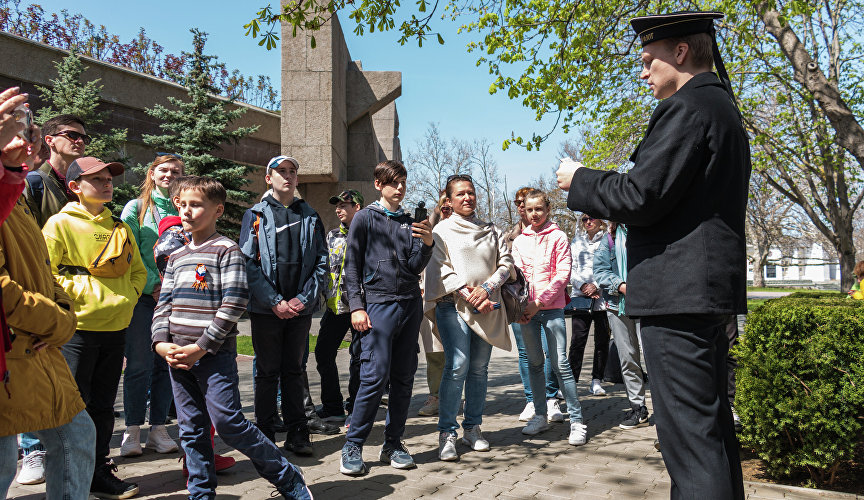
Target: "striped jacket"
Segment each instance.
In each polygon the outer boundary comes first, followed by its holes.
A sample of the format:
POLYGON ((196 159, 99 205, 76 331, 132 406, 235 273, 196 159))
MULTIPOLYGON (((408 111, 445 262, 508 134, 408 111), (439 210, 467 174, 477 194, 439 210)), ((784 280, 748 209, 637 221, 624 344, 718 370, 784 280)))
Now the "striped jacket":
POLYGON ((172 342, 182 346, 195 344, 212 354, 221 348, 236 349, 237 322, 246 308, 249 295, 244 257, 236 243, 221 235, 193 249, 191 244, 174 252, 169 259, 165 272, 159 300, 154 315, 152 329, 152 340, 154 345, 159 342, 172 342))

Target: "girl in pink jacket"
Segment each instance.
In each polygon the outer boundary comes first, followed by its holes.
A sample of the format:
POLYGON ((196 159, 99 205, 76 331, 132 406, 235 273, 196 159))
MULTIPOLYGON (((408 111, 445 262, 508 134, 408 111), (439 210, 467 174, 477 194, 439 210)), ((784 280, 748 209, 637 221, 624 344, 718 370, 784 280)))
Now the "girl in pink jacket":
POLYGON ((550 428, 547 416, 547 407, 542 396, 545 392, 544 355, 540 336, 545 334, 550 354, 550 360, 566 402, 571 423, 568 442, 572 445, 581 445, 587 442, 587 428, 582 422, 583 418, 575 381, 566 355, 566 327, 563 308, 566 302, 566 290, 571 268, 571 256, 568 236, 554 223, 548 220, 550 204, 545 193, 538 190, 532 190, 525 195, 525 211, 530 224, 513 242, 512 255, 516 266, 522 270, 529 285, 529 303, 520 324, 528 359, 531 390, 534 395, 535 415, 522 430, 522 434, 535 435, 550 428))

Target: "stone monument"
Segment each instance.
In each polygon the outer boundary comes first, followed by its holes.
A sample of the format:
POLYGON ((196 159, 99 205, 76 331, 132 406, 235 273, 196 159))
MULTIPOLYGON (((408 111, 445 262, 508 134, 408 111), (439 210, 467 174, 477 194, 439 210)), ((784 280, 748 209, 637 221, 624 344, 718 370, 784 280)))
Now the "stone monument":
POLYGON ((330 197, 345 189, 358 189, 369 203, 379 198, 373 186, 373 172, 376 164, 387 159, 402 160, 398 134, 399 124, 395 101, 401 94, 401 71, 364 71, 360 61, 352 61, 338 19, 335 15, 315 34, 316 48, 310 48, 310 33, 292 37, 290 26, 282 26, 282 79, 281 152, 297 159, 299 163, 299 193, 321 216, 328 230, 339 225, 332 206, 328 202, 330 197))

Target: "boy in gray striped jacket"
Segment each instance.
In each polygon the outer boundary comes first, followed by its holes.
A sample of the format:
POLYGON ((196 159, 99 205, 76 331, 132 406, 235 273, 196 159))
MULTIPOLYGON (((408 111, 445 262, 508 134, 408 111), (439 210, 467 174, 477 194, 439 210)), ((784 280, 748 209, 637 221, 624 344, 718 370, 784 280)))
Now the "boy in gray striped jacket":
POLYGON ((260 475, 272 483, 284 498, 312 500, 300 471, 283 457, 278 448, 242 415, 239 396, 236 357, 236 324, 247 305, 248 289, 244 258, 237 244, 216 232, 216 221, 224 211, 226 191, 220 183, 209 178, 189 176, 178 180, 178 206, 183 228, 192 235, 192 242, 170 254, 152 327, 153 349, 168 362, 182 441, 189 475, 187 486, 190 498, 214 498, 216 484, 213 448, 211 444, 209 427, 211 422, 224 442, 248 456, 260 475))

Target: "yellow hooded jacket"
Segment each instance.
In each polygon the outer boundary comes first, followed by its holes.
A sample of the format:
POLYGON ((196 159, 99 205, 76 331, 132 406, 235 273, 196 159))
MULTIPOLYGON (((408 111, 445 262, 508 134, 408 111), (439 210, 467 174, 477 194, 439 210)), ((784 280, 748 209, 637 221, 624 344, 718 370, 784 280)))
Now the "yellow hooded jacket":
POLYGON ((85 275, 60 274, 57 267, 64 265, 86 267, 103 249, 114 226, 110 211, 106 208, 97 217, 90 214, 80 202, 70 202, 57 214, 49 218, 42 230, 50 257, 51 269, 61 287, 75 301, 75 310, 78 320, 77 330, 94 331, 119 331, 128 327, 134 308, 147 281, 147 273, 134 237, 127 227, 133 250, 133 258, 129 271, 121 277, 108 278, 85 275))

